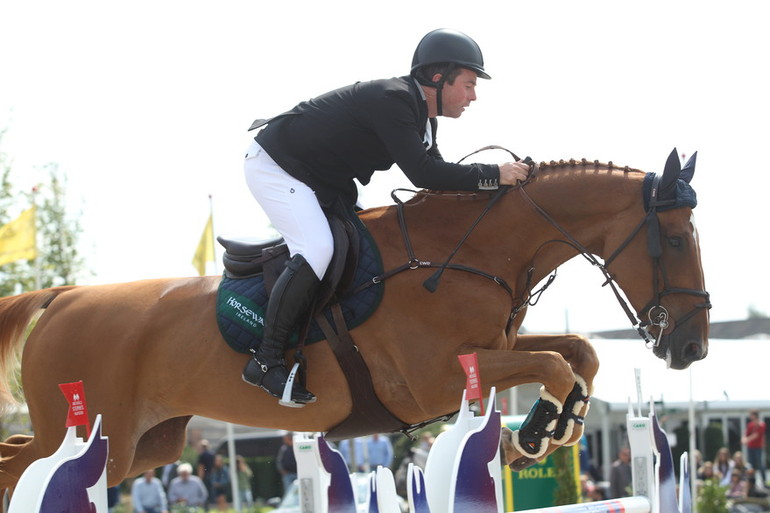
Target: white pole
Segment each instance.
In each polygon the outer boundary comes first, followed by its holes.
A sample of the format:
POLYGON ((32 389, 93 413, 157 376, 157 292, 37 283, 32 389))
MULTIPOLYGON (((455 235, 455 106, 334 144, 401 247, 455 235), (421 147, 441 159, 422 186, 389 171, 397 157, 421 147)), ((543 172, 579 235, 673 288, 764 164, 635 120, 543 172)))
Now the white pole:
MULTIPOLYGON (((36 252, 34 264, 35 290, 40 290, 42 287, 42 272, 40 252, 39 250, 40 246, 38 242, 39 236, 36 229, 36 238, 35 242, 36 252)), ((38 206, 36 201, 39 188, 39 186, 35 185, 32 190, 32 206, 34 207, 38 206)), ((37 222, 38 212, 35 208, 35 219, 36 227, 37 229, 37 222)))
MULTIPOLYGON (((690 483, 691 489, 692 507, 693 513, 697 513, 697 499, 696 495, 697 487, 697 482, 696 475, 698 470, 696 466, 696 437, 695 414, 695 408, 693 396, 693 383, 692 366, 688 368, 689 378, 689 459, 690 483)), ((679 480, 683 479, 682 475, 679 480)))
POLYGON ((527 510, 527 513, 567 513, 571 512, 578 513, 588 513, 592 512, 599 513, 605 513, 618 511, 622 511, 626 513, 649 513, 651 506, 650 501, 645 497, 640 496, 638 497, 629 497, 589 503, 559 506, 527 510))
MULTIPOLYGON (((229 470, 231 485, 231 489, 233 500, 233 506, 236 511, 241 511, 240 495, 239 490, 237 461, 236 457, 233 425, 229 422, 226 422, 227 446, 228 446, 229 470)), ((213 197, 209 193, 209 198, 210 214, 212 222, 212 239, 211 244, 215 249, 215 235, 213 215, 213 197)), ((218 266, 215 257, 214 264, 214 272, 218 275, 218 266)))
POLYGON ((235 449, 234 432, 233 425, 229 422, 226 423, 227 433, 228 455, 230 463, 229 468, 231 483, 231 487, 233 499, 233 506, 236 511, 241 511, 239 488, 237 476, 237 465, 235 449))
POLYGON ((604 403, 604 410, 601 421, 602 431, 602 459, 603 477, 605 481, 609 481, 610 471, 613 455, 609 453, 611 450, 610 439, 611 435, 610 414, 610 403, 604 403))
POLYGON ((518 390, 516 386, 509 388, 509 402, 508 415, 515 415, 519 414, 518 407, 518 390))

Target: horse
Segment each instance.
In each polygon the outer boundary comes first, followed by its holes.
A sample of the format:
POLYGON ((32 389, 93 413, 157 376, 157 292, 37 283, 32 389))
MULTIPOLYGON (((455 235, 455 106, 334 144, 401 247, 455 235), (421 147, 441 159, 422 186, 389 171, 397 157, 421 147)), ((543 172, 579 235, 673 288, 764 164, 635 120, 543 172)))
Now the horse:
MULTIPOLYGON (((526 383, 542 383, 540 399, 532 409, 532 429, 511 434, 504 440, 506 462, 522 467, 538 461, 561 445, 578 442, 599 362, 587 338, 574 334, 546 335, 518 333, 533 295, 532 289, 561 264, 580 253, 601 267, 609 281, 622 289, 653 352, 677 370, 706 356, 708 349, 708 295, 705 291, 697 233, 692 216, 693 201, 686 200, 695 159, 682 168, 674 150, 662 175, 587 160, 540 163, 524 184, 489 192, 418 191, 405 203, 360 211, 359 217, 377 243, 384 269, 403 268, 383 281, 384 295, 374 314, 349 332, 368 368, 377 397, 393 416, 412 426, 453 412, 467 381, 457 355, 476 352, 484 395, 493 387, 500 391, 526 383), (432 287, 423 285, 432 276, 432 287)), ((308 432, 327 432, 349 415, 354 405, 344 372, 326 342, 305 346, 308 388, 317 395, 317 401, 302 408, 282 408, 274 398, 240 380, 246 357, 227 348, 215 322, 215 302, 220 276, 145 280, 118 284, 55 287, 0 299, 0 392, 6 402, 11 399, 8 377, 23 346, 21 378, 35 436, 14 435, 0 445, 0 488, 11 489, 30 462, 53 453, 62 439, 68 404, 59 395, 58 384, 83 380, 91 416, 102 413, 104 435, 109 437, 108 483, 113 486, 127 477, 178 459, 186 442, 186 426, 193 414, 249 426, 308 432), (26 327, 38 315, 35 325, 24 341, 26 327)))

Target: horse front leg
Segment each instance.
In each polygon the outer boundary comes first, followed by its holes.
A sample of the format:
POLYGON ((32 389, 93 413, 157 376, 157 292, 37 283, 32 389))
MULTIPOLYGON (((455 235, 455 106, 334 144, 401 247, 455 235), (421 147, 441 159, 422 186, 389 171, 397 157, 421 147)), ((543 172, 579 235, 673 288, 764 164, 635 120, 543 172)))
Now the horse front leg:
MULTIPOLYGON (((521 335, 515 341, 514 350, 526 352, 537 350, 554 351, 561 355, 570 366, 575 377, 573 387, 565 400, 548 447, 540 459, 548 455, 562 445, 570 446, 576 444, 582 436, 584 419, 589 409, 589 399, 593 389, 593 380, 598 370, 599 362, 595 351, 587 339, 578 335, 521 335)), ((515 435, 511 432, 504 432, 504 441, 503 446, 506 451, 507 460, 515 470, 520 470, 534 463, 535 459, 521 453, 516 445, 515 435)), ((533 409, 533 413, 538 407, 537 403, 533 409)))
POLYGON ((495 386, 499 391, 526 383, 541 383, 540 397, 533 407, 520 429, 514 432, 504 429, 503 442, 507 462, 521 468, 525 468, 542 459, 550 453, 551 439, 555 432, 565 404, 574 388, 576 380, 569 363, 557 351, 489 350, 476 349, 484 386, 495 386))
POLYGON ((566 401, 553 438, 552 443, 569 446, 578 443, 583 433, 583 422, 590 406, 589 399, 593 392, 593 381, 598 371, 599 365, 598 356, 589 341, 584 337, 573 334, 565 335, 522 335, 517 338, 514 350, 532 351, 537 349, 554 351, 562 355, 571 367, 576 379, 574 386, 566 401))

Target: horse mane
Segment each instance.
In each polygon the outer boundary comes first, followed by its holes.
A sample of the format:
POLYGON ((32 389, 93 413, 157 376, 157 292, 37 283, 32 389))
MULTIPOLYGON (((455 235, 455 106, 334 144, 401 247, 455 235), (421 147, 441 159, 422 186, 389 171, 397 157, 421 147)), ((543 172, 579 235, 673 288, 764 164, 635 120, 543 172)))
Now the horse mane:
MULTIPOLYGON (((619 166, 610 161, 604 164, 598 160, 589 161, 586 157, 579 160, 573 159, 556 161, 552 160, 548 162, 542 161, 538 164, 535 170, 531 172, 528 182, 536 180, 542 172, 551 171, 557 172, 571 170, 578 168, 586 171, 590 170, 597 171, 621 171, 625 173, 646 173, 641 170, 627 166, 619 166)), ((496 193, 496 190, 488 191, 466 191, 421 189, 414 192, 414 196, 403 203, 410 206, 419 203, 429 198, 472 201, 479 200, 487 200, 496 193)))
POLYGON ((578 167, 587 168, 585 169, 591 168, 597 170, 620 170, 624 172, 628 172, 643 173, 643 171, 627 166, 617 166, 611 161, 603 163, 598 160, 589 161, 588 159, 583 158, 579 160, 574 159, 545 162, 545 161, 540 162, 538 166, 539 170, 562 169, 578 167))

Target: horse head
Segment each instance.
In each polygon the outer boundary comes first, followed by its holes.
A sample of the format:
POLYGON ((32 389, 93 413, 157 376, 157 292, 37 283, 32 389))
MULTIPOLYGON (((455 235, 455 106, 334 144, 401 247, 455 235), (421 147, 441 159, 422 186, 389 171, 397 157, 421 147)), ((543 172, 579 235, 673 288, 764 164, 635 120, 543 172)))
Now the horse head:
POLYGON ((674 369, 683 369, 706 356, 708 350, 709 294, 705 291, 698 236, 692 211, 697 203, 695 192, 689 184, 694 174, 697 151, 682 168, 675 148, 669 156, 661 176, 651 173, 646 174, 643 181, 643 201, 645 213, 642 221, 605 261, 605 266, 623 287, 631 303, 635 307, 641 334, 646 335, 655 355, 663 359, 674 369), (649 264, 639 266, 640 259, 646 260, 649 264), (637 233, 645 232, 647 237, 636 237, 637 233))

